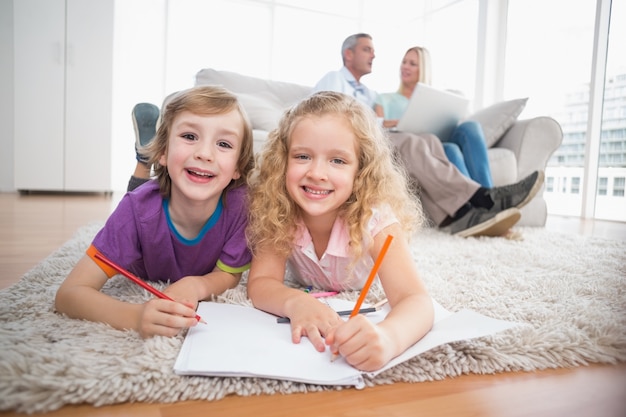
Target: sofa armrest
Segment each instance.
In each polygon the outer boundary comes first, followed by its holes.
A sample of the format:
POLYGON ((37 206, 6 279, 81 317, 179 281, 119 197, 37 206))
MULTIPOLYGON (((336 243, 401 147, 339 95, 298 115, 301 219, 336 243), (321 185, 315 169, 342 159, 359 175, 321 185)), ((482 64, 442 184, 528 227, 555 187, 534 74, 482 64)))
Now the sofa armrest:
POLYGON ((544 170, 550 157, 561 144, 563 136, 562 130, 560 124, 554 119, 550 117, 543 116, 530 119, 518 120, 503 136, 494 146, 510 149, 515 155, 517 160, 518 178, 522 178, 535 170, 544 170))

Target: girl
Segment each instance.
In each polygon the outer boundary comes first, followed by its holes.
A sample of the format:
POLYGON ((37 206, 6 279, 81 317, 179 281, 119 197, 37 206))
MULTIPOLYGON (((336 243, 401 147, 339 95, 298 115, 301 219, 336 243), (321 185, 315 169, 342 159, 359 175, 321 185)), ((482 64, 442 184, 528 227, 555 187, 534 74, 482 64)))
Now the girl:
POLYGON ((238 285, 242 272, 249 268, 251 257, 244 237, 247 219, 245 178, 253 165, 252 134, 247 116, 234 95, 219 87, 197 87, 174 94, 165 107, 156 137, 145 149, 149 164, 153 166, 157 178, 126 194, 93 241, 86 254, 77 264, 59 288, 56 297, 56 309, 70 317, 105 322, 118 329, 135 329, 143 338, 155 335, 174 336, 183 328, 196 325, 195 309, 199 301, 238 285), (169 281, 174 282, 164 292, 176 301, 153 299, 142 304, 122 302, 101 292, 103 285, 116 272, 94 256, 99 253, 147 281, 169 281))
MULTIPOLYGON (((493 188, 493 182, 487 152, 486 142, 480 123, 469 120, 461 123, 456 127, 449 138, 439 138, 443 143, 444 150, 449 161, 453 163, 464 175, 472 179, 485 188, 493 188)), ((431 61, 429 51, 423 47, 416 46, 407 50, 403 58, 400 68, 401 83, 397 92, 380 94, 376 99, 375 110, 378 116, 384 118, 383 126, 390 128, 397 126, 399 119, 405 111, 417 83, 431 85, 431 61)))
POLYGON ((277 129, 271 133, 260 159, 261 163, 251 175, 251 200, 248 236, 253 256, 248 282, 248 294, 255 307, 290 319, 293 343, 299 343, 302 336, 307 336, 318 351, 323 352, 328 344, 333 354, 342 354, 351 365, 366 371, 378 369, 426 334, 433 324, 433 309, 431 300, 412 260, 407 238, 422 221, 422 208, 410 192, 405 174, 395 162, 389 145, 375 119, 373 112, 349 96, 334 92, 318 92, 285 113, 277 129), (285 267, 288 263, 301 284, 334 291, 361 289, 388 234, 395 236, 378 274, 392 310, 383 322, 373 326, 364 316, 357 316, 345 322, 332 310, 305 292, 284 286, 285 267))

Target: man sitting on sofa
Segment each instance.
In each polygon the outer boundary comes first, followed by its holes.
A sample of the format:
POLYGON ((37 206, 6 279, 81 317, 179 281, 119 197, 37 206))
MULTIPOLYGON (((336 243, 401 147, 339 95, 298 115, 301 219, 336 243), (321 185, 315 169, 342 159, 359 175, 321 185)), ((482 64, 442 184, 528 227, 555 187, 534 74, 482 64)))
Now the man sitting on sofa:
MULTIPOLYGON (((520 218, 519 208, 528 203, 540 189, 544 178, 543 172, 536 171, 515 184, 487 189, 462 174, 447 158, 440 140, 436 136, 429 134, 417 135, 405 132, 389 132, 389 137, 402 159, 408 172, 417 182, 420 188, 420 197, 426 212, 441 230, 464 237, 485 235, 486 236, 503 236, 520 218)), ((350 35, 343 43, 341 50, 343 66, 340 70, 329 72, 313 87, 313 92, 329 90, 341 92, 352 96, 373 109, 376 94, 359 81, 361 77, 371 72, 373 59, 375 58, 372 36, 364 33, 350 35)))

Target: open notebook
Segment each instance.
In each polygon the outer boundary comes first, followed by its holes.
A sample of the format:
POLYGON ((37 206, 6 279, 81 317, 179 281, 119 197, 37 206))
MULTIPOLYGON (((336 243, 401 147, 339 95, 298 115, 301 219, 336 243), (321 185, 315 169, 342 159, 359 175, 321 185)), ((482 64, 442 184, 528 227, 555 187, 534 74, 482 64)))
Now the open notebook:
MULTIPOLYGON (((196 375, 230 377, 258 377, 324 385, 352 385, 358 388, 364 387, 364 377, 374 377, 381 372, 439 345, 447 343, 490 335, 518 325, 519 324, 490 318, 468 310, 451 313, 435 302, 435 323, 433 328, 426 336, 378 371, 367 374, 352 367, 341 356, 332 363, 329 348, 323 353, 318 353, 305 337, 299 345, 291 342, 290 325, 277 323, 277 317, 250 307, 210 302, 200 302, 197 312, 208 324, 199 324, 188 331, 174 366, 175 373, 179 375, 196 375)), ((345 300, 327 299, 328 304, 337 311, 352 309, 354 303, 345 300)), ((388 313, 388 309, 366 315, 373 322, 381 321, 388 313)))
POLYGON ((449 91, 441 90, 418 82, 409 101, 407 108, 398 122, 397 126, 397 130, 418 134, 421 133, 433 133, 443 141, 448 139, 460 120, 464 119, 467 115, 469 106, 469 100, 461 95, 455 94, 449 91))

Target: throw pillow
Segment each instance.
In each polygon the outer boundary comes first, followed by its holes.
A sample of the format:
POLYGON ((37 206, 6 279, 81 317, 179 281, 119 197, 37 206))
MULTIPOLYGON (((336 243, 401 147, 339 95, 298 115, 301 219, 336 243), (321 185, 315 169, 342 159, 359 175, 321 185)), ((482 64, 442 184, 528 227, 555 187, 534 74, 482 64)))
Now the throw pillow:
POLYGON ((468 117, 468 120, 473 120, 480 123, 484 133, 487 148, 491 148, 515 122, 525 106, 528 98, 521 98, 497 103, 481 110, 468 117))

